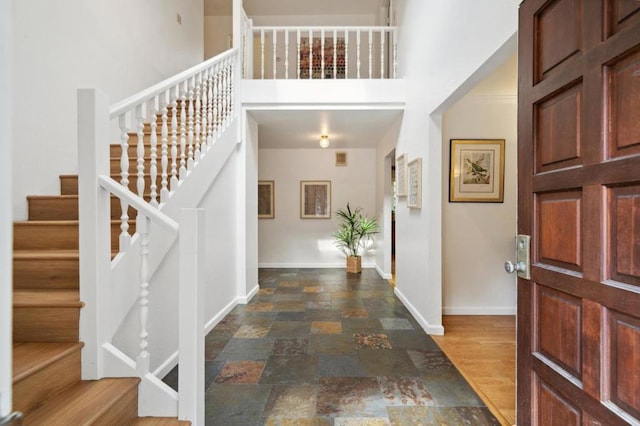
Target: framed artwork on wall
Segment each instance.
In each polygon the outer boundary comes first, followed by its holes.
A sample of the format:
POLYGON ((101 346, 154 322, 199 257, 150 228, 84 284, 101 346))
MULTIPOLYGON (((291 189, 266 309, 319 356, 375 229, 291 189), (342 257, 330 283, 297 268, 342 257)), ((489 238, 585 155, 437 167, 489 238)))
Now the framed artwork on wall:
POLYGON ((505 139, 451 139, 450 158, 450 181, 449 202, 482 202, 501 203, 504 199, 504 169, 505 139))
POLYGON ((273 219, 275 216, 275 192, 274 181, 258 181, 258 219, 273 219))
POLYGON ((421 158, 416 158, 408 163, 407 168, 408 191, 407 196, 407 207, 412 208, 421 208, 421 194, 422 190, 421 185, 422 180, 421 171, 421 158))
POLYGON ((407 196, 407 158, 406 154, 402 154, 396 158, 396 196, 407 196))
POLYGON ((331 181, 301 181, 300 190, 300 215, 302 219, 331 219, 331 181))
POLYGON ((341 151, 335 153, 335 165, 338 166, 347 166, 347 153, 345 152, 341 151))

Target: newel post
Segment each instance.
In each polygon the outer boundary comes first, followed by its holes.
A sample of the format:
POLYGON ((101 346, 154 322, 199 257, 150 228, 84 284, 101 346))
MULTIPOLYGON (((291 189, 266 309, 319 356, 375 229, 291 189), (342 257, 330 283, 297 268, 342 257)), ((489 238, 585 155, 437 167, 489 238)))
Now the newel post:
POLYGON ((82 379, 97 379, 103 376, 103 367, 101 346, 110 339, 109 333, 110 266, 110 195, 98 183, 98 175, 109 175, 109 108, 108 97, 103 93, 94 89, 78 89, 78 155, 79 233, 79 245, 80 299, 85 304, 80 313, 80 338, 85 344, 82 350, 82 379))
POLYGON ((180 214, 179 251, 179 385, 178 416, 180 420, 189 420, 195 425, 204 425, 204 300, 203 288, 205 257, 205 209, 182 209, 180 214))

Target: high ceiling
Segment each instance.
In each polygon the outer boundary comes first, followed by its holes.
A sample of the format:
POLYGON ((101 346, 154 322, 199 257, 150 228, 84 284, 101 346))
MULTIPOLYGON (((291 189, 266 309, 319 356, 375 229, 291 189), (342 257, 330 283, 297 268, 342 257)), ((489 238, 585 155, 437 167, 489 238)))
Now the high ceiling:
POLYGON ((375 148, 383 136, 399 122, 403 112, 399 110, 263 110, 259 111, 250 111, 251 116, 259 123, 259 149, 289 149, 302 148, 317 149, 319 145, 320 134, 327 134, 330 139, 331 147, 340 149, 375 148))
MULTIPOLYGON (((315 1, 293 0, 243 0, 243 6, 246 12, 250 16, 267 15, 331 15, 335 14, 346 15, 376 15, 386 0, 325 0, 315 1)), ((230 16, 232 9, 232 0, 204 0, 204 4, 205 16, 230 16)))

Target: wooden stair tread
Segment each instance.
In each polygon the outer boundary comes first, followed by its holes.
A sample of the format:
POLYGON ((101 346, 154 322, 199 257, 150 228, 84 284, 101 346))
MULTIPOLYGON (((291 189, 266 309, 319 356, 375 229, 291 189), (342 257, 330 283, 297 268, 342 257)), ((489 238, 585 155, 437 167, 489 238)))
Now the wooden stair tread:
POLYGON ((79 250, 70 250, 56 249, 54 250, 14 250, 13 255, 14 259, 32 259, 30 258, 39 259, 75 259, 79 258, 79 250))
POLYGON ((83 381, 71 387, 48 401, 40 408, 25 417, 25 424, 50 424, 55 418, 55 424, 66 425, 81 425, 92 424, 99 421, 102 416, 106 414, 116 406, 121 397, 136 389, 140 380, 136 378, 117 378, 115 379, 103 379, 96 381, 83 381))
POLYGON ((13 307, 82 307, 83 305, 79 298, 79 290, 57 289, 48 290, 40 289, 15 289, 13 293, 13 307))
POLYGON ((135 420, 132 424, 134 426, 138 425, 149 426, 165 426, 186 425, 190 425, 192 422, 177 420, 176 418, 156 417, 142 417, 135 420))
POLYGON ((35 220, 31 221, 27 220, 25 221, 14 221, 14 226, 49 226, 53 225, 60 226, 77 226, 79 222, 78 220, 35 220))
POLYGON ((71 342, 69 343, 13 343, 13 382, 14 384, 33 374, 33 373, 50 365, 72 352, 80 350, 85 344, 81 342, 71 342))

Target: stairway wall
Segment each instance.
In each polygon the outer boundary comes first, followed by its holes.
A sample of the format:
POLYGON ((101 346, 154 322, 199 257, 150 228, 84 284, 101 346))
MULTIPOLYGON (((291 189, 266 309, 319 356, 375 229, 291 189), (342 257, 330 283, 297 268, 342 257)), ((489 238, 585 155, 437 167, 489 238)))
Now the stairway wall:
MULTIPOLYGON (((6 202, 0 203, 0 266, 0 418, 10 413, 12 384, 11 373, 11 355, 10 351, 12 336, 11 316, 12 312, 12 233, 11 205, 6 202)), ((12 22, 11 18, 12 0, 0 0, 0 94, 0 126, 3 130, 0 134, 0 150, 11 157, 11 142, 12 138, 11 113, 12 88, 10 78, 11 32, 12 22)), ((6 162, 0 169, 0 198, 4 200, 11 199, 11 162, 6 162)))
MULTIPOLYGON (((247 296, 244 282, 239 283, 238 269, 240 264, 238 249, 239 240, 237 233, 239 226, 238 197, 242 196, 241 182, 237 179, 239 158, 237 147, 238 123, 237 118, 200 162, 163 209, 164 213, 178 222, 181 206, 195 206, 205 209, 205 247, 204 318, 205 324, 213 324, 223 317, 230 308, 247 296)), ((172 237, 152 225, 150 239, 149 334, 149 348, 152 371, 163 365, 176 365, 172 355, 177 351, 178 333, 178 239, 172 237)), ((113 324, 119 324, 113 340, 114 345, 132 359, 136 358, 139 347, 139 309, 137 303, 138 290, 139 250, 138 241, 134 241, 133 247, 123 259, 118 259, 112 278, 113 300, 122 300, 121 304, 113 306, 113 324)))
POLYGON ((12 85, 16 94, 13 104, 14 143, 13 160, 23 165, 13 170, 13 212, 17 220, 26 218, 26 194, 57 194, 58 174, 77 172, 76 89, 93 86, 107 93, 112 104, 202 61, 203 57, 203 0, 142 0, 134 2, 123 0, 111 0, 50 2, 38 0, 22 0, 14 2, 13 26, 12 85), (176 14, 181 14, 182 24, 178 24, 176 14))

